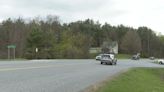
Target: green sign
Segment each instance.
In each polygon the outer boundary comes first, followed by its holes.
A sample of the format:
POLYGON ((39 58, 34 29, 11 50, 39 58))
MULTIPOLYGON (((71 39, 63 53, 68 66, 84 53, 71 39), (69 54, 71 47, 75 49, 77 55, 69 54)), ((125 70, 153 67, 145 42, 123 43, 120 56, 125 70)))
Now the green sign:
POLYGON ((16 48, 16 45, 8 45, 7 48, 16 48))

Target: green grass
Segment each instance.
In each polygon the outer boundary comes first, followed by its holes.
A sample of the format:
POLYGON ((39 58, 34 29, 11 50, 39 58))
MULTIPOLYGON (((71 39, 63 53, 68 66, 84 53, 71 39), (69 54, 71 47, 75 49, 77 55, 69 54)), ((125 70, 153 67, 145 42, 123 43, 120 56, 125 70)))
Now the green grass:
POLYGON ((125 54, 118 54, 115 56, 119 59, 130 59, 132 56, 133 55, 125 54))
POLYGON ((96 92, 164 92, 164 69, 160 68, 134 68, 136 69, 131 69, 131 70, 125 73, 124 73, 110 81, 108 81, 99 88, 96 92))
POLYGON ((15 58, 17 59, 0 59, 0 61, 22 61, 23 59, 23 61, 28 59, 19 58, 15 58))
MULTIPOLYGON (((118 54, 116 55, 117 59, 130 59, 132 56, 133 55, 125 54, 118 54)), ((96 53, 93 53, 91 54, 90 55, 90 59, 95 59, 96 56, 100 54, 96 53)))
POLYGON ((91 59, 95 59, 96 56, 100 54, 98 53, 90 53, 89 59, 90 58, 91 59))

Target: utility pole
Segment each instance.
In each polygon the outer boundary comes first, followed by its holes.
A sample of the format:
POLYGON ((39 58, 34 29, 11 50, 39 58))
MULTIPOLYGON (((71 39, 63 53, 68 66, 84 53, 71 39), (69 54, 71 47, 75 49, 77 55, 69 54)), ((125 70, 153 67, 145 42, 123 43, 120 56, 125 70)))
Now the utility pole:
POLYGON ((150 58, 150 32, 148 30, 148 39, 147 44, 148 46, 147 51, 148 51, 148 55, 150 58))

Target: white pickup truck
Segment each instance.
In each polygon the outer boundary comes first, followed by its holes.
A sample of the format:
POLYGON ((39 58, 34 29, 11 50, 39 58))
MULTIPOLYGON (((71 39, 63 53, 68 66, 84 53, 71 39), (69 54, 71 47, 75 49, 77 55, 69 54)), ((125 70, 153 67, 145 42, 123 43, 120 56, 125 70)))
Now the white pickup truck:
POLYGON ((115 54, 103 54, 102 53, 101 58, 100 60, 101 64, 105 64, 116 65, 117 64, 117 60, 114 55, 115 54))

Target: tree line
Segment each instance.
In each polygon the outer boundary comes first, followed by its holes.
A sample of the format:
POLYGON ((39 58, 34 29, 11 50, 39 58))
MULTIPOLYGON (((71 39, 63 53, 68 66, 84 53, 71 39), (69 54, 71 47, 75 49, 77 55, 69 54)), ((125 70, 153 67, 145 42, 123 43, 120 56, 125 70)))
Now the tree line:
POLYGON ((87 19, 83 21, 79 21, 68 23, 61 23, 58 17, 49 15, 44 19, 40 18, 35 18, 29 21, 26 21, 26 20, 22 18, 12 19, 10 18, 5 20, 0 23, 0 58, 7 58, 7 46, 12 44, 16 45, 16 58, 25 58, 30 59, 37 58, 41 59, 43 58, 47 59, 52 58, 52 59, 57 58, 91 58, 90 56, 89 49, 92 47, 101 47, 103 43, 103 42, 108 41, 108 42, 117 41, 119 45, 119 53, 130 54, 141 53, 142 57, 148 57, 152 56, 159 57, 163 57, 164 53, 164 36, 162 35, 158 35, 151 29, 147 27, 138 27, 137 29, 132 27, 125 26, 123 25, 113 26, 108 23, 102 24, 99 23, 99 21, 95 21, 91 19, 87 19), (38 52, 36 54, 36 48, 38 48, 38 52))

